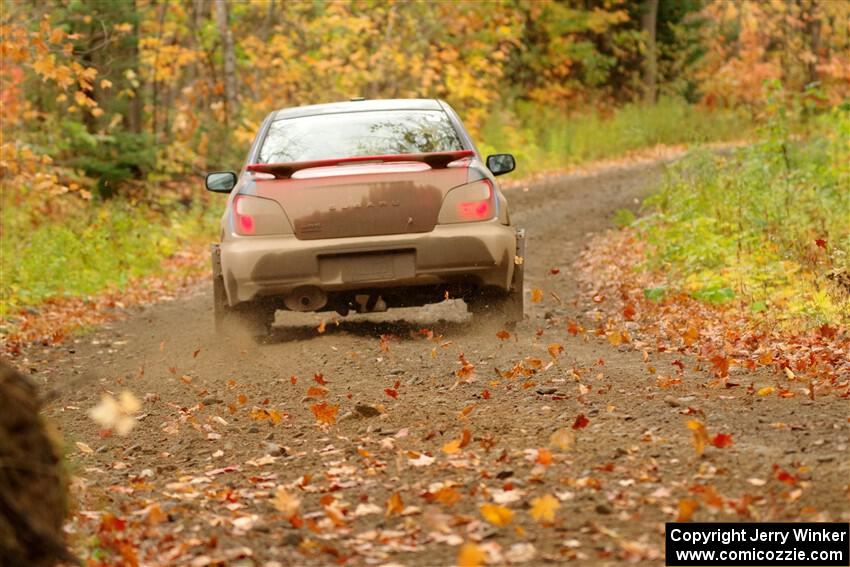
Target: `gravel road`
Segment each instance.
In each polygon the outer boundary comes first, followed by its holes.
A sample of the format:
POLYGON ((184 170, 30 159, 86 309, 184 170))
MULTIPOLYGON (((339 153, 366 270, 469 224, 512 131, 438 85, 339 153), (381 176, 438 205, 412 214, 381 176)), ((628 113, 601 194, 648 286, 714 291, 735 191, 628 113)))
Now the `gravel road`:
POLYGON ((542 289, 544 301, 528 304, 527 319, 502 340, 498 329, 475 323, 460 301, 366 317, 356 315, 317 331, 320 318, 279 313, 277 330, 264 344, 218 340, 212 332, 211 291, 204 286, 181 298, 144 308, 56 348, 28 353, 30 367, 57 395, 47 411, 66 440, 75 483, 76 514, 68 529, 78 554, 99 553, 124 561, 108 540, 127 541, 142 564, 323 565, 327 564, 452 565, 463 545, 472 542, 494 563, 618 564, 623 560, 662 565, 663 522, 675 520, 682 500, 698 503, 693 520, 848 520, 848 400, 746 397, 745 386, 770 377, 736 374, 740 389, 707 388, 709 375, 683 356, 614 347, 602 338, 566 333, 568 319, 590 326, 587 302, 573 276, 573 263, 593 233, 609 228, 616 209, 633 208, 662 179, 664 163, 655 162, 557 178, 508 192, 514 217, 529 233, 525 290, 542 289), (86 413, 106 390, 116 394, 127 389, 143 401, 139 421, 128 437, 104 436, 86 413), (714 433, 732 434, 733 445, 696 454, 687 421, 697 417, 714 433), (297 519, 291 522, 274 507, 272 498, 280 485, 301 501, 297 519), (648 367, 671 373, 678 357, 686 369, 682 384, 663 390, 648 367), (484 520, 479 506, 489 502, 514 513, 503 527, 484 520), (310 407, 323 402, 338 407, 335 425, 319 427, 310 407), (126 526, 92 540, 104 512, 126 519, 126 526), (534 519, 546 506, 542 496, 550 494, 559 505, 551 522, 534 519), (503 377, 520 362, 528 372, 503 377), (548 346, 563 345, 553 361, 548 346), (473 368, 461 371, 460 353, 473 368))

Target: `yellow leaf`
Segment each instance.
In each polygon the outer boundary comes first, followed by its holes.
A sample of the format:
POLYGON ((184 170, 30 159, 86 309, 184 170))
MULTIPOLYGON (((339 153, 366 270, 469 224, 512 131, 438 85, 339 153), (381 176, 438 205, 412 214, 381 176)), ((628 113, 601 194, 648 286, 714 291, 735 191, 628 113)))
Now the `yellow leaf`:
POLYGON ((447 454, 453 454, 457 453, 460 449, 461 439, 455 439, 443 445, 442 451, 447 454))
POLYGON ((771 386, 761 387, 757 392, 757 395, 762 396, 767 396, 773 393, 775 389, 771 386))
POLYGON ((480 511, 485 520, 497 526, 503 527, 511 523, 513 516, 513 512, 508 508, 494 504, 485 503, 480 506, 480 511))
POLYGON ((296 496, 290 493, 283 487, 278 487, 272 502, 273 507, 283 514, 287 518, 291 518, 297 514, 300 506, 300 499, 296 496))
POLYGON ((550 355, 554 359, 556 359, 558 355, 564 352, 564 347, 559 343, 552 343, 548 345, 548 351, 550 355))
POLYGON ((386 506, 386 516, 388 517, 394 514, 400 514, 404 509, 404 505, 400 495, 398 492, 394 492, 387 501, 386 506))
POLYGON ((485 553, 481 549, 476 543, 467 543, 462 546, 457 557, 457 563, 458 567, 480 567, 483 563, 486 557, 485 553))
POLYGON ((533 288, 531 294, 531 301, 535 303, 542 301, 543 297, 543 291, 537 288, 533 288))
POLYGON ((547 494, 541 497, 533 499, 531 503, 532 505, 530 512, 533 518, 540 523, 552 523, 555 518, 555 514, 560 505, 559 501, 553 496, 549 494, 547 494))
POLYGON ((561 428, 553 433, 550 438, 550 445, 564 451, 569 449, 575 441, 575 435, 573 431, 567 428, 561 428))
POLYGON ((704 452, 705 446, 708 441, 708 434, 704 425, 698 420, 689 420, 687 425, 693 432, 693 443, 697 454, 701 456, 704 452))
POLYGON ((684 522, 689 521, 694 511, 699 507, 699 503, 696 501, 687 499, 683 499, 679 501, 678 509, 679 507, 679 514, 676 521, 679 522, 684 522))
POLYGON ((93 454, 94 450, 87 444, 82 442, 76 442, 76 445, 78 449, 82 452, 86 454, 93 454))

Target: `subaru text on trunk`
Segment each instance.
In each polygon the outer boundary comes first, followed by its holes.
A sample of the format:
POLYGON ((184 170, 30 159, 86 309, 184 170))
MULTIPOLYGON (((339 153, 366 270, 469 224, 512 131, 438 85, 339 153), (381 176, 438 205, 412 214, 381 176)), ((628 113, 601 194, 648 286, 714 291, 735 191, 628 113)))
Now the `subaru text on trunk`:
POLYGON ((213 246, 214 311, 217 330, 226 330, 234 324, 247 325, 253 334, 263 334, 272 324, 277 310, 304 311, 369 312, 441 302, 447 297, 464 299, 473 313, 483 313, 509 322, 523 319, 523 283, 524 233, 512 224, 506 200, 494 177, 514 170, 515 160, 511 154, 494 154, 483 160, 454 110, 443 101, 428 99, 404 100, 361 100, 284 109, 269 114, 260 128, 241 172, 212 172, 205 177, 207 190, 229 194, 221 225, 220 243, 213 246))

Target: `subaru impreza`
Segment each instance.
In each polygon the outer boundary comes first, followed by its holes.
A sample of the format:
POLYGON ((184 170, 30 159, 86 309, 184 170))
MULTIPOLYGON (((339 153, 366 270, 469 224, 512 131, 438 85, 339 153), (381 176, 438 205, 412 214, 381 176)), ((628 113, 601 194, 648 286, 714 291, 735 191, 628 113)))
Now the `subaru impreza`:
POLYGON ((247 324, 254 335, 269 331, 278 310, 308 312, 335 311, 343 316, 440 302, 448 298, 462 298, 472 312, 509 322, 523 319, 524 232, 513 224, 506 199, 495 178, 515 170, 515 157, 506 153, 490 155, 483 159, 455 111, 446 102, 431 99, 357 100, 284 109, 270 113, 260 127, 241 172, 219 171, 206 174, 206 189, 228 195, 220 231, 220 242, 212 246, 214 314, 217 330, 247 324))

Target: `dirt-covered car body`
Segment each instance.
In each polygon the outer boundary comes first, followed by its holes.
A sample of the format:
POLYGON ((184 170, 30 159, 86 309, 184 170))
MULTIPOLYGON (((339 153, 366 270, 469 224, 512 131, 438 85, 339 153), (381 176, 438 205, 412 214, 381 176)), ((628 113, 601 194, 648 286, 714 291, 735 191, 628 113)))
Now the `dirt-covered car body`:
POLYGON ((494 176, 514 169, 514 159, 508 154, 497 154, 484 162, 454 111, 443 101, 428 99, 362 100, 285 109, 270 114, 261 126, 241 173, 217 172, 207 175, 207 189, 230 193, 221 224, 220 243, 212 248, 217 320, 223 320, 228 314, 243 313, 268 324, 275 310, 363 312, 442 301, 447 296, 464 298, 471 305, 478 303, 506 308, 509 320, 522 317, 522 234, 512 225, 506 200, 494 176))

